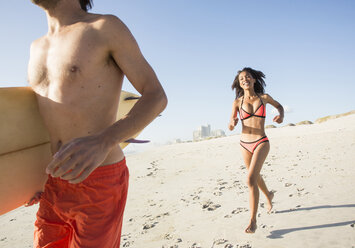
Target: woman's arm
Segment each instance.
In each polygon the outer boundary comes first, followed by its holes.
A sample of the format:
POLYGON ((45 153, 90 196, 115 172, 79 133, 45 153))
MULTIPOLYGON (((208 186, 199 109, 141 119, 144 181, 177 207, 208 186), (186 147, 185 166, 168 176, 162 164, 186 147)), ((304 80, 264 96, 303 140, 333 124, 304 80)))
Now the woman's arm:
POLYGON ((279 124, 283 122, 284 114, 284 109, 282 105, 271 97, 270 95, 266 94, 265 95, 265 101, 273 106, 278 110, 279 114, 273 118, 273 121, 279 123, 279 124))
POLYGON ((229 124, 229 130, 232 131, 237 124, 238 123, 238 119, 237 114, 239 110, 239 108, 238 99, 234 100, 233 104, 232 113, 229 124))

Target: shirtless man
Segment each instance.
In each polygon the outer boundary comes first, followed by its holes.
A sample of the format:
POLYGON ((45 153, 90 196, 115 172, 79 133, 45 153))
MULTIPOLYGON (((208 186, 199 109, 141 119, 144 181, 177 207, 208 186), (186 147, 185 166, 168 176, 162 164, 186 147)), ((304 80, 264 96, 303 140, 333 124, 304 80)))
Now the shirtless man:
POLYGON ((134 38, 126 26, 116 16, 87 13, 87 9, 91 8, 91 0, 30 0, 46 12, 49 30, 47 34, 32 43, 28 71, 29 84, 36 93, 40 111, 50 135, 53 158, 46 170, 49 175, 40 203, 35 226, 34 247, 119 247, 123 214, 128 186, 128 173, 123 153, 119 145, 149 124, 166 107, 167 99, 163 89, 154 72, 142 55, 134 38), (142 96, 129 113, 119 121, 115 121, 124 74, 142 96))

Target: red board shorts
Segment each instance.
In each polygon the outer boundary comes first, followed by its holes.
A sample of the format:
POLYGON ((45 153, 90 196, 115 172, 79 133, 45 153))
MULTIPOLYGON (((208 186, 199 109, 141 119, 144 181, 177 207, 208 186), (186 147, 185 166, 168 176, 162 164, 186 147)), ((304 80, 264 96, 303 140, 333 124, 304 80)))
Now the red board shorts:
POLYGON ((122 224, 123 214, 127 196, 129 174, 125 159, 115 164, 99 167, 92 172, 87 179, 78 184, 71 184, 64 180, 49 176, 43 195, 42 195, 35 225, 34 242, 34 247, 59 248, 84 248, 88 247, 97 248, 119 248, 122 224))

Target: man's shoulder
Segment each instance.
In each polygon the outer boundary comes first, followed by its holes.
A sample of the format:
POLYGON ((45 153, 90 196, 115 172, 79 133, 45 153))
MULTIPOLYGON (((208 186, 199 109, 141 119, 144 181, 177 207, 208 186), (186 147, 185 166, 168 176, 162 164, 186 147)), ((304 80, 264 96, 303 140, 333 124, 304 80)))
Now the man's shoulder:
POLYGON ((31 46, 31 50, 35 49, 44 48, 42 47, 46 46, 47 42, 47 36, 45 35, 41 37, 36 39, 37 40, 32 41, 31 46))
POLYGON ((125 25, 117 16, 108 14, 90 14, 87 19, 86 21, 87 23, 92 25, 96 28, 102 29, 105 28, 114 28, 125 27, 125 25))
POLYGON ((91 24, 90 24, 93 29, 99 32, 100 36, 105 37, 105 40, 112 44, 116 44, 122 42, 128 42, 132 41, 132 37, 133 37, 130 31, 126 25, 116 16, 107 14, 108 15, 100 15, 94 14, 96 15, 92 17, 91 24))

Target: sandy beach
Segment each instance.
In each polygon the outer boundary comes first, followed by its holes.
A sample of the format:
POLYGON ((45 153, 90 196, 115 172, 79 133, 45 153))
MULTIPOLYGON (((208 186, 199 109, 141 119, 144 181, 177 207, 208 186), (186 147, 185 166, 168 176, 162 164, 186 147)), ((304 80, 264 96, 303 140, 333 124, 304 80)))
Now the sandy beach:
MULTIPOLYGON (((353 114, 316 124, 281 127, 266 130, 271 145, 271 149, 261 172, 269 189, 275 191, 274 206, 271 214, 267 213, 264 195, 260 194, 260 200, 257 223, 258 228, 255 234, 245 234, 244 230, 248 223, 249 217, 248 189, 246 185, 246 170, 241 157, 238 135, 198 142, 169 145, 140 153, 127 155, 127 163, 130 170, 130 185, 124 220, 121 247, 140 248, 223 248, 269 248, 332 247, 347 248, 355 247, 355 114, 353 114)), ((22 207, 0 217, 0 247, 5 248, 32 247, 33 224, 38 206, 26 208, 22 207)))

